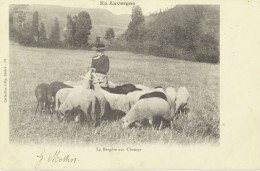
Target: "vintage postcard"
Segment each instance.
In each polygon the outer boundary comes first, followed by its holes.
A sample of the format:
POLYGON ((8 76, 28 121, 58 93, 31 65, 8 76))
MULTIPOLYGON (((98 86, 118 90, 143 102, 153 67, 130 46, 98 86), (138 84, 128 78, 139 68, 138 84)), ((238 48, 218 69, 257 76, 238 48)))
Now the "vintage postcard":
POLYGON ((0 40, 1 44, 0 59, 1 80, 0 123, 0 169, 7 170, 119 170, 202 169, 260 169, 260 129, 259 90, 260 84, 259 80, 260 12, 260 2, 255 0, 201 1, 161 0, 71 0, 0 0, 0 40))

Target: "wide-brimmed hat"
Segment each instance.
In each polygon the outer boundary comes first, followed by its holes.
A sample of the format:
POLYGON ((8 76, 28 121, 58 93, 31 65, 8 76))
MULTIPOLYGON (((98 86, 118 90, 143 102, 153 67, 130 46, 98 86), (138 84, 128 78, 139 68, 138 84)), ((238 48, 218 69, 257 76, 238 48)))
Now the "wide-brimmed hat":
POLYGON ((100 43, 96 45, 93 49, 93 50, 100 51, 107 49, 106 48, 104 44, 102 43, 100 43))

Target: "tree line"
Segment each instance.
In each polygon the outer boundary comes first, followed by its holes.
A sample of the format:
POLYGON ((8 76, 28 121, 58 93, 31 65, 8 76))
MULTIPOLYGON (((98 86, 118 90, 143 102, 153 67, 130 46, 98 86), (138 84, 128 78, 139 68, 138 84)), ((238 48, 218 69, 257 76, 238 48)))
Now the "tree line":
POLYGON ((202 62, 218 63, 219 61, 219 6, 201 5, 187 5, 183 6, 177 6, 171 9, 159 12, 145 17, 142 12, 142 9, 138 6, 134 6, 132 10, 131 20, 126 31, 110 45, 110 48, 116 50, 125 50, 134 52, 166 57, 180 59, 202 62))
MULTIPOLYGON (((178 59, 202 62, 218 63, 220 54, 219 49, 219 6, 205 5, 186 5, 179 6, 145 16, 143 15, 142 10, 138 5, 132 8, 131 20, 126 31, 116 38, 113 28, 109 28, 105 31, 104 36, 106 45, 111 50, 128 51, 178 59)), ((22 45, 27 46, 31 46, 57 48, 71 48, 76 49, 80 48, 89 49, 95 45, 95 43, 100 41, 100 37, 96 37, 96 42, 89 43, 89 37, 91 33, 92 26, 91 17, 86 11, 82 11, 74 16, 68 15, 67 19, 65 39, 60 41, 60 27, 58 17, 53 22, 49 36, 47 38, 45 24, 39 20, 39 15, 37 11, 34 12, 31 23, 26 20, 26 5, 18 5, 10 10, 9 19, 9 32, 10 40, 17 42, 22 45)))
MULTIPOLYGON (((79 12, 78 15, 73 16, 69 15, 67 17, 67 21, 65 39, 60 41, 60 29, 61 29, 58 18, 55 19, 51 27, 50 35, 47 37, 46 33, 46 29, 44 23, 39 20, 39 15, 36 10, 33 14, 31 23, 26 20, 26 11, 27 5, 17 5, 10 10, 9 19, 9 38, 13 41, 18 43, 24 46, 56 48, 83 48, 88 49, 95 45, 89 43, 89 37, 91 33, 92 25, 91 18, 88 12, 84 11, 79 12)), ((109 41, 111 41, 115 38, 115 34, 113 28, 108 28, 104 34, 104 38, 109 41)))

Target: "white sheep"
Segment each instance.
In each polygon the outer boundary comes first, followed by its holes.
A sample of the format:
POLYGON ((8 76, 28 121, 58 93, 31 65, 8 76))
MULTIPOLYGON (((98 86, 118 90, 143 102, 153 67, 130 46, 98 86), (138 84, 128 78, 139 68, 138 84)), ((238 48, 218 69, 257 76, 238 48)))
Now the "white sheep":
POLYGON ((64 103, 68 95, 72 90, 74 88, 62 88, 64 89, 60 89, 56 94, 55 104, 56 102, 55 106, 55 110, 58 111, 60 105, 64 103))
POLYGON ((139 100, 131 109, 121 120, 123 121, 123 127, 127 128, 129 126, 133 123, 137 121, 141 122, 142 121, 145 119, 148 119, 150 124, 151 124, 155 121, 153 119, 159 116, 160 116, 164 119, 171 121, 170 111, 170 107, 168 103, 168 102, 163 99, 154 97, 155 98, 148 98, 139 100))
POLYGON ((88 70, 88 71, 85 75, 81 76, 79 76, 83 79, 76 82, 70 80, 62 82, 65 84, 72 87, 81 87, 89 89, 90 87, 91 74, 92 70, 88 70))
POLYGON ((130 110, 130 101, 127 96, 128 95, 122 94, 117 94, 111 93, 102 89, 100 85, 98 80, 99 80, 96 74, 94 72, 93 74, 94 79, 93 77, 94 88, 95 90, 99 90, 104 95, 112 110, 118 110, 123 112, 126 113, 130 110))
POLYGON ((185 111, 186 110, 186 106, 188 102, 189 98, 189 93, 186 87, 180 87, 178 90, 176 98, 176 112, 174 113, 181 113, 185 111))
POLYGON ((142 95, 156 91, 163 92, 164 94, 164 90, 162 88, 159 88, 155 89, 147 90, 137 91, 131 92, 127 94, 128 99, 129 98, 131 106, 133 106, 139 99, 141 95, 142 97, 142 95))
POLYGON ((80 118, 87 118, 91 117, 95 124, 95 126, 99 125, 100 121, 100 113, 96 111, 97 100, 94 90, 79 88, 77 89, 73 89, 68 95, 64 103, 60 106, 59 111, 60 112, 64 114, 66 116, 68 112, 69 112, 76 108, 79 108, 83 111, 84 115, 85 116, 80 116, 80 118))
POLYGON ((95 95, 97 99, 99 104, 99 108, 98 109, 100 114, 100 118, 101 118, 106 114, 104 113, 109 112, 110 108, 109 107, 108 108, 109 104, 102 92, 96 91, 95 90, 95 95))

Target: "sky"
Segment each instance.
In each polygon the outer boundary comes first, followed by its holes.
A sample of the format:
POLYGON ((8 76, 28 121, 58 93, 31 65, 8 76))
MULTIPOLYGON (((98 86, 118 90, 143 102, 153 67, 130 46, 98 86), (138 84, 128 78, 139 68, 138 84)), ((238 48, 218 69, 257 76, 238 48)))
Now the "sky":
MULTIPOLYGON (((127 6, 123 5, 101 5, 100 4, 101 1, 106 2, 109 4, 110 0, 86 0, 84 1, 67 1, 66 3, 60 4, 56 4, 59 5, 68 7, 72 7, 89 8, 103 8, 108 10, 115 14, 119 14, 117 15, 124 14, 131 14, 132 12, 132 7, 131 5, 127 6)), ((130 0, 126 1, 126 0, 119 1, 121 0, 112 0, 112 2, 135 2, 135 5, 139 5, 142 9, 144 15, 149 15, 149 13, 156 12, 157 12, 161 9, 170 8, 174 7, 174 0, 156 0, 158 1, 150 0, 135 0, 137 1, 130 0)))

